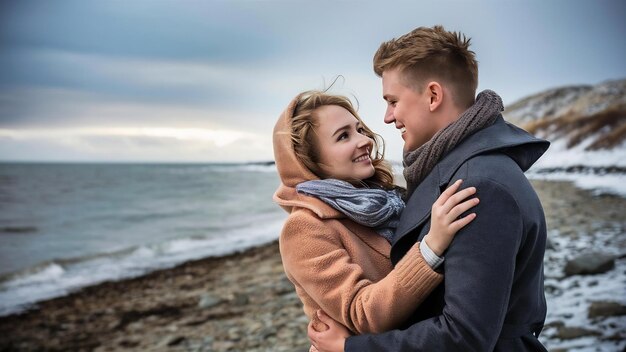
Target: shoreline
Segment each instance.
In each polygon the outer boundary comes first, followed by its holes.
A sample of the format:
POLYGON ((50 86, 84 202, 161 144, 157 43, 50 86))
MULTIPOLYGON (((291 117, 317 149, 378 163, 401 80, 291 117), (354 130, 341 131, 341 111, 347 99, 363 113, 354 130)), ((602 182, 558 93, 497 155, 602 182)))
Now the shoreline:
MULTIPOLYGON (((275 240, 269 243, 223 256, 191 260, 171 268, 157 270, 141 276, 89 286, 65 296, 39 302, 36 307, 25 312, 0 317, 0 351, 77 350, 109 351, 126 350, 183 351, 307 351, 309 346, 306 334, 307 319, 292 284, 285 277, 277 244, 275 240)), ((564 258, 592 249, 594 243, 600 246, 613 246, 618 252, 626 253, 626 242, 620 238, 626 231, 626 220, 623 215, 626 208, 626 199, 617 196, 601 195, 575 188, 571 183, 531 180, 543 203, 553 248, 546 252, 546 287, 550 286, 552 291, 545 293, 549 301, 556 302, 564 297, 580 297, 575 310, 562 306, 550 305, 542 340, 551 351, 574 351, 583 346, 622 346, 619 338, 626 338, 626 317, 623 312, 607 318, 587 320, 578 318, 579 312, 593 301, 602 298, 610 288, 607 282, 617 282, 619 287, 626 287, 626 256, 616 257, 614 269, 605 274, 564 278, 560 272, 564 258), (563 328, 585 328, 582 336, 565 338, 563 328), (617 326, 617 330, 604 336, 602 332, 609 326, 617 326), (579 247, 576 242, 585 241, 589 248, 579 247), (598 291, 596 296, 589 294, 589 287, 598 291), (607 241, 605 233, 613 234, 607 241)), ((618 298, 623 307, 626 302, 618 298)))
POLYGON ((143 276, 89 286, 68 295, 40 302, 37 307, 22 313, 0 317, 0 351, 24 350, 85 350, 108 351, 122 349, 149 350, 268 350, 285 351, 308 350, 308 341, 305 335, 291 332, 306 331, 307 320, 291 284, 284 275, 276 240, 264 245, 224 256, 193 260, 172 268, 155 271, 143 276), (249 333, 259 333, 262 339, 245 339, 249 333))
POLYGON ((153 280, 163 276, 168 272, 173 272, 168 275, 177 275, 179 270, 187 266, 197 266, 195 265, 207 266, 223 260, 229 260, 234 259, 240 256, 252 255, 255 250, 262 250, 266 247, 277 246, 278 240, 276 239, 259 245, 242 249, 237 249, 232 252, 222 255, 213 256, 197 259, 192 259, 170 267, 157 269, 132 277, 123 277, 119 279, 107 280, 91 285, 78 288, 64 295, 42 300, 35 303, 31 304, 26 308, 17 312, 0 316, 0 321, 13 317, 17 317, 29 314, 41 309, 55 301, 59 301, 83 294, 86 291, 96 291, 100 289, 110 289, 117 286, 122 286, 126 284, 131 284, 136 281, 153 280))

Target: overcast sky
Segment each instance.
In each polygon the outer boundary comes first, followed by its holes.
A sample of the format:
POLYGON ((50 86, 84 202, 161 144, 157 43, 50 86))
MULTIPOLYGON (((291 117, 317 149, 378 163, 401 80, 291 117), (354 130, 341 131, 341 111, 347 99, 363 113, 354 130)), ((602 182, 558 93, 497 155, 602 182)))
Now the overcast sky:
POLYGON ((302 90, 326 88, 338 74, 344 77, 331 91, 357 97, 362 118, 387 141, 387 158, 401 160, 402 143, 398 131, 382 122, 385 106, 381 96, 381 80, 372 72, 372 57, 380 43, 403 34, 419 26, 441 25, 468 34, 479 61, 479 90, 490 88, 501 94, 506 104, 549 88, 577 84, 596 84, 609 79, 626 78, 626 2, 565 0, 537 1, 419 1, 401 2, 339 1, 32 1, 2 1, 0 5, 0 160, 51 161, 145 161, 154 162, 255 161, 272 159, 271 132, 276 119, 292 97, 302 90))

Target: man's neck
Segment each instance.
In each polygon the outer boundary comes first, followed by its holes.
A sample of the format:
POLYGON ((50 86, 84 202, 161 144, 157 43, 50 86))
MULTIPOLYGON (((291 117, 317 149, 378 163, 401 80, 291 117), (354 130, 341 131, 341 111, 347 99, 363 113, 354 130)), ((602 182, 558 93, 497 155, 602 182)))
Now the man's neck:
POLYGON ((441 121, 441 125, 439 129, 440 130, 444 129, 445 128, 451 124, 459 119, 462 114, 467 109, 461 108, 459 108, 455 106, 450 106, 448 110, 449 111, 442 111, 442 115, 440 121, 441 121))

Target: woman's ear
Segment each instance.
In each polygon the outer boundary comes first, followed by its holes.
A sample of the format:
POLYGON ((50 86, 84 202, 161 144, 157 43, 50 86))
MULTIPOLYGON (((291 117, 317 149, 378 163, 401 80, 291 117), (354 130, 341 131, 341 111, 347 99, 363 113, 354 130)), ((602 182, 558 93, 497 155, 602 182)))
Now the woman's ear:
POLYGON ((429 101, 429 108, 432 113, 442 104, 443 100, 443 96, 444 94, 442 86, 436 81, 433 81, 428 83, 426 87, 426 91, 428 95, 429 101))

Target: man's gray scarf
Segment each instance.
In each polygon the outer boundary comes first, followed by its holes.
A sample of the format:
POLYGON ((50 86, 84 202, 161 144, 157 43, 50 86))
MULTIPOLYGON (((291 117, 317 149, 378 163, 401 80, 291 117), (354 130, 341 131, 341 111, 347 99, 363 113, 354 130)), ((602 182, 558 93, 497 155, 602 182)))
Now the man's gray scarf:
POLYGON ((416 150, 405 153, 403 162, 404 166, 404 176, 407 182, 407 199, 441 159, 459 143, 465 138, 477 131, 493 124, 501 112, 504 108, 500 96, 493 91, 489 90, 484 90, 478 95, 475 103, 468 109, 455 121, 442 130, 437 133, 426 143, 416 150))
POLYGON ((297 192, 318 198, 344 214, 350 219, 362 225, 372 228, 392 244, 394 232, 399 223, 399 217, 405 205, 398 193, 394 190, 389 191, 382 189, 358 188, 347 182, 335 179, 325 179, 323 180, 313 180, 302 182, 296 186, 297 192))

